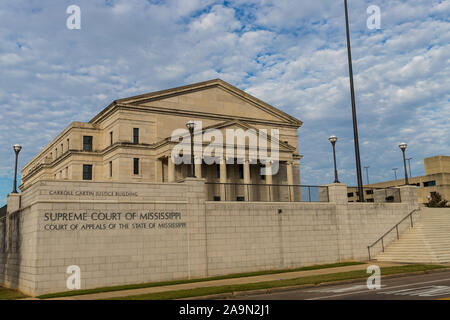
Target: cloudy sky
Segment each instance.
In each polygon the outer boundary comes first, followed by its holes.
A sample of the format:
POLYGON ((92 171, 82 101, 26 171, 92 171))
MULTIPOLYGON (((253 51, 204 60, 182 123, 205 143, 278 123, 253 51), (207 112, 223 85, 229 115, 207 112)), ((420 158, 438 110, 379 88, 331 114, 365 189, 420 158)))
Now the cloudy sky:
MULTIPOLYGON (((302 184, 324 184, 333 180, 331 147, 327 139, 332 134, 338 135, 337 154, 341 181, 351 185, 356 184, 343 0, 227 0, 5 0, 0 3, 0 204, 12 187, 14 155, 11 147, 15 142, 23 145, 19 166, 24 164, 72 121, 88 121, 114 99, 216 78, 220 78, 291 114, 304 122, 299 131, 300 152, 304 155, 302 162, 302 184), (73 3, 81 8, 81 30, 68 30, 66 8, 73 3)), ((450 155, 450 0, 349 0, 353 56, 362 166, 369 166, 370 182, 393 179, 393 167, 402 168, 402 157, 397 143, 407 141, 413 176, 423 174, 423 158, 435 155, 450 155), (367 28, 367 9, 371 4, 381 8, 381 30, 367 28)))

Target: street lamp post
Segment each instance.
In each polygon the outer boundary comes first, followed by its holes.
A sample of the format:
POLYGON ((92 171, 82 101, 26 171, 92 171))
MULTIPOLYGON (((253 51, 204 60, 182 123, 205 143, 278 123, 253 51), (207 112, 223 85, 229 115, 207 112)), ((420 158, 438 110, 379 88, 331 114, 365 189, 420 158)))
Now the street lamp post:
POLYGON ((395 180, 397 180, 397 176, 396 172, 398 169, 399 168, 395 168, 391 169, 394 171, 395 180))
POLYGON ((412 177, 411 169, 410 160, 412 160, 412 158, 407 158, 406 160, 408 161, 409 171, 409 177, 412 177))
POLYGON ((358 187, 359 197, 359 202, 364 202, 363 186, 362 177, 360 156, 357 123, 356 108, 355 97, 353 76, 352 65, 351 48, 350 37, 349 22, 348 11, 347 0, 344 1, 345 7, 346 28, 347 38, 348 60, 349 69, 350 85, 351 95, 352 109, 353 127, 354 135, 355 155, 357 174, 358 187))
POLYGON ((368 169, 371 167, 369 166, 365 166, 364 169, 366 170, 366 174, 367 184, 370 184, 369 180, 369 176, 368 169))
POLYGON ((400 142, 399 147, 402 151, 403 157, 404 166, 405 176, 405 185, 409 185, 408 176, 407 168, 406 163, 405 150, 406 152, 407 144, 405 143, 401 143, 400 142))
POLYGON ((334 164, 334 172, 335 178, 334 183, 340 183, 338 179, 338 173, 337 169, 336 158, 335 145, 338 139, 336 136, 331 136, 329 139, 329 140, 332 145, 333 152, 334 164))
POLYGON ((15 152, 15 165, 14 182, 13 189, 12 193, 18 193, 17 190, 17 176, 18 158, 19 152, 21 151, 22 147, 21 145, 15 144, 13 147, 13 148, 15 152))
POLYGON ((186 123, 186 127, 188 128, 190 134, 191 148, 191 168, 190 172, 188 176, 189 177, 195 178, 195 174, 194 155, 194 140, 193 138, 194 134, 195 122, 192 120, 191 120, 186 123))

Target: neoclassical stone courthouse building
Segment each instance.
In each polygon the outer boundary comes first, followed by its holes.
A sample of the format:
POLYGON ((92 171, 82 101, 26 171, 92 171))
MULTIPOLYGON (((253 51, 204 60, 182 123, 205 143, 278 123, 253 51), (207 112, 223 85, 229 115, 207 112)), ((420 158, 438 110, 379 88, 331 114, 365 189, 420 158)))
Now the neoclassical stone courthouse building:
MULTIPOLYGON (((209 182, 253 184, 281 184, 298 185, 300 181, 298 138, 297 130, 303 123, 291 116, 256 98, 221 80, 217 79, 114 101, 87 123, 73 122, 27 164, 23 167, 21 191, 24 191, 35 182, 41 180, 97 181, 106 182, 175 182, 189 175, 190 164, 175 165, 170 156, 172 148, 178 143, 170 140, 173 131, 182 128, 186 129, 186 123, 191 120, 202 122, 203 130, 214 128, 223 132, 224 138, 226 129, 268 129, 267 140, 272 140, 270 129, 279 129, 279 152, 280 168, 278 174, 267 177, 260 174, 260 167, 265 163, 249 163, 248 158, 239 165, 236 160, 233 165, 225 163, 208 165, 203 160, 201 166, 196 159, 195 176, 204 178, 209 182)), ((217 188, 210 196, 216 200, 234 200, 247 198, 248 194, 239 191, 226 195, 217 188)))
MULTIPOLYGON (((213 80, 181 87, 114 101, 88 123, 73 122, 23 168, 21 192, 8 194, 7 214, 0 212, 0 286, 17 289, 32 296, 70 290, 207 277, 256 271, 281 269, 351 260, 366 260, 369 246, 417 207, 417 192, 414 186, 399 187, 401 203, 349 203, 346 184, 332 184, 318 187, 300 186, 300 158, 297 132, 302 122, 221 80, 213 80), (255 146, 250 139, 234 143, 233 148, 249 152, 235 154, 232 164, 226 146, 215 142, 221 152, 213 154, 218 163, 211 163, 205 151, 194 167, 189 164, 179 164, 172 151, 180 146, 179 140, 172 141, 174 130, 185 129, 183 135, 189 136, 185 125, 192 120, 202 124, 204 143, 209 148, 208 129, 213 129, 225 137, 231 129, 255 132, 265 128, 268 134, 260 135, 256 149, 261 152, 263 145, 279 148, 279 168, 274 175, 264 175, 264 169, 272 170, 274 163, 259 155, 257 161, 250 156, 255 146)), ((382 247, 371 248, 371 254, 376 255, 382 247)), ((405 224, 399 231, 404 231, 409 224, 405 224)))

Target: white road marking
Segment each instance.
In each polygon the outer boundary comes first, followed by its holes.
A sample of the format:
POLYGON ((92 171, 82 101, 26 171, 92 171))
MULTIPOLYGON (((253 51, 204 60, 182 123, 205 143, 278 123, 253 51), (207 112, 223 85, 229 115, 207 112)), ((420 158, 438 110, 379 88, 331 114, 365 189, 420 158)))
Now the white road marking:
POLYGON ((431 297, 450 294, 450 287, 448 286, 426 286, 426 287, 407 289, 400 290, 396 291, 390 291, 377 293, 380 294, 384 294, 403 295, 412 296, 431 297))
POLYGON ((327 296, 313 298, 307 299, 305 300, 317 300, 330 298, 334 298, 343 296, 370 292, 384 290, 389 289, 393 289, 398 288, 425 284, 439 282, 446 281, 450 281, 450 277, 446 279, 442 279, 429 281, 424 282, 414 283, 402 285, 395 286, 383 289, 373 290, 365 289, 367 290, 358 291, 354 292, 350 292, 339 294, 327 296))
POLYGON ((359 290, 363 289, 367 289, 367 285, 354 285, 354 286, 339 288, 326 288, 316 289, 308 291, 306 292, 322 292, 327 293, 325 292, 338 293, 342 293, 346 292, 359 290))

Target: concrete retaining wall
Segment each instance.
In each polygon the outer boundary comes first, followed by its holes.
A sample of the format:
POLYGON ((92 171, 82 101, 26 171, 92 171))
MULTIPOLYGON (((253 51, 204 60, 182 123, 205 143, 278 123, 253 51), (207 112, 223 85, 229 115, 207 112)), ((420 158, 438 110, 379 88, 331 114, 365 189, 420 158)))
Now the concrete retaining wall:
MULTIPOLYGON (((0 285, 18 289, 30 295, 66 291, 67 267, 75 265, 81 268, 81 289, 106 286, 202 277, 242 272, 294 267, 353 259, 360 260, 367 259, 367 246, 417 206, 417 202, 388 204, 366 203, 347 203, 347 186, 340 184, 329 186, 330 203, 206 202, 206 187, 203 179, 187 179, 180 183, 170 184, 43 181, 34 184, 21 195, 10 195, 8 202, 8 216, 0 226, 0 285)), ((416 192, 414 188, 406 187, 402 189, 402 199, 418 199, 408 193, 416 192)))

